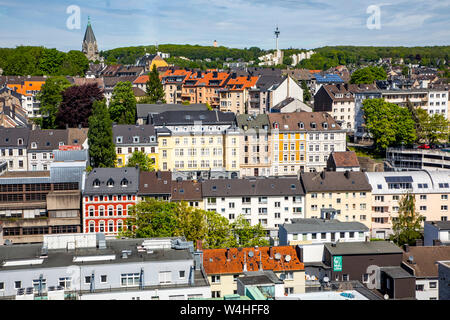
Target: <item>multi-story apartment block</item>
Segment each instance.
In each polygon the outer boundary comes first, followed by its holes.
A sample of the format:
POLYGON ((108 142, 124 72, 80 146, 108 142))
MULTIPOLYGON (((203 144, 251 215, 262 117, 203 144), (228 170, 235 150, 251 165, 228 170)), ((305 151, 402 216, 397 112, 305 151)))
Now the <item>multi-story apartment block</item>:
POLYGON ((61 147, 67 145, 68 135, 66 130, 40 130, 39 129, 30 131, 28 147, 27 146, 28 164, 28 171, 48 171, 53 160, 53 150, 57 150, 61 147))
POLYGON ((364 100, 369 99, 376 99, 381 98, 381 92, 374 90, 365 91, 355 92, 355 119, 354 134, 355 140, 366 140, 370 139, 370 134, 365 127, 364 113, 363 108, 363 104, 364 100))
POLYGON ((272 271, 278 278, 282 280, 285 296, 305 292, 305 279, 304 264, 299 260, 294 246, 276 246, 272 247, 231 248, 225 249, 207 249, 203 250, 203 265, 209 281, 211 289, 211 295, 216 298, 238 293, 237 279, 244 277, 247 272, 264 271, 272 271))
POLYGON ((449 119, 449 113, 450 111, 448 107, 449 95, 449 91, 447 90, 431 90, 433 91, 428 91, 428 103, 427 110, 429 114, 429 115, 438 114, 442 114, 447 119, 449 119))
POLYGON ((158 145, 156 131, 152 125, 113 125, 113 137, 116 147, 117 163, 117 167, 122 167, 127 165, 129 159, 135 151, 144 152, 153 162, 156 169, 158 166, 157 158, 158 149, 158 145))
POLYGON ((220 102, 220 111, 227 112, 232 112, 236 114, 243 114, 248 112, 249 101, 250 97, 248 90, 255 87, 257 80, 258 82, 259 77, 255 76, 238 76, 234 72, 231 77, 227 82, 224 88, 218 90, 219 94, 220 102))
POLYGON ((211 298, 210 287, 204 270, 195 258, 192 243, 184 241, 180 238, 137 239, 123 239, 105 240, 94 234, 75 234, 69 235, 46 236, 43 245, 34 244, 30 245, 0 246, 0 256, 5 257, 0 270, 0 282, 3 298, 21 300, 117 300, 186 300, 192 298, 211 298))
POLYGON ((437 149, 418 149, 396 148, 388 148, 386 151, 386 161, 391 165, 385 169, 388 170, 429 170, 437 170, 441 171, 446 170, 450 170, 450 154, 449 152, 437 149))
POLYGON ((182 89, 186 79, 189 78, 192 73, 193 72, 182 69, 177 70, 169 69, 161 76, 161 81, 164 89, 165 95, 165 99, 166 103, 181 104, 182 102, 182 89))
POLYGON ((409 193, 415 196, 416 212, 425 217, 426 221, 445 221, 450 220, 450 184, 450 173, 447 171, 432 171, 420 170, 422 171, 398 172, 366 172, 367 179, 372 187, 372 236, 379 238, 386 238, 393 233, 392 228, 392 220, 398 217, 399 207, 399 202, 405 194, 409 193))
POLYGON ((165 171, 169 170, 176 171, 188 172, 196 176, 203 174, 207 174, 210 170, 217 171, 230 171, 239 174, 239 156, 240 152, 239 133, 235 123, 235 115, 232 113, 225 113, 218 111, 169 111, 152 116, 152 123, 157 130, 158 140, 158 166, 160 170, 165 171))
POLYGON ((40 103, 35 96, 40 92, 42 85, 44 85, 47 78, 46 76, 40 77, 42 76, 32 76, 23 77, 20 76, 16 77, 6 77, 6 83, 7 87, 22 95, 21 96, 22 108, 26 110, 28 117, 40 117, 40 103))
POLYGON ((30 129, 26 128, 8 128, 0 127, 0 162, 3 161, 7 163, 8 169, 10 171, 27 171, 28 167, 27 147, 30 134, 30 129))
POLYGON ((127 227, 126 219, 129 215, 130 207, 134 205, 138 202, 139 181, 139 168, 95 168, 86 175, 82 196, 83 224, 83 233, 104 233, 108 236, 116 236, 122 229, 127 227))
POLYGON ((139 190, 138 194, 140 202, 146 198, 151 198, 159 200, 170 200, 172 191, 171 189, 172 179, 172 172, 168 171, 149 171, 151 172, 140 171, 139 176, 139 190))
POLYGON ((236 118, 237 123, 240 133, 240 170, 241 176, 269 176, 271 172, 271 148, 272 146, 270 142, 270 125, 268 115, 264 114, 252 115, 245 114, 241 115, 237 115, 236 118))
POLYGON ((185 78, 181 96, 182 102, 197 103, 207 103, 214 108, 219 108, 220 103, 218 89, 223 88, 226 82, 230 78, 230 74, 225 72, 211 71, 205 73, 200 71, 191 73, 188 77, 185 78))
POLYGON ((189 181, 184 180, 180 181, 172 181, 171 188, 171 201, 176 202, 183 202, 187 203, 190 207, 203 209, 204 205, 202 194, 202 183, 197 181, 189 181))
POLYGON ((318 112, 298 112, 296 113, 275 114, 273 113, 268 115, 270 124, 272 151, 272 168, 271 173, 274 175, 295 175, 300 171, 310 171, 310 172, 323 170, 326 166, 328 158, 331 152, 336 151, 346 151, 346 133, 328 113, 318 112))
POLYGON ((254 115, 261 114, 265 114, 269 112, 272 106, 276 105, 271 102, 271 89, 279 85, 283 80, 282 74, 271 73, 269 68, 269 72, 260 74, 257 82, 255 87, 249 89, 249 100, 248 113, 254 115))
POLYGON ((322 171, 321 173, 302 173, 300 178, 306 194, 305 199, 305 218, 334 219, 344 222, 360 222, 370 228, 372 224, 372 187, 364 173, 351 171, 341 172, 322 171))
POLYGON ((279 225, 287 222, 294 218, 303 218, 305 215, 305 209, 304 192, 299 180, 295 177, 281 177, 277 178, 261 178, 229 179, 206 180, 202 182, 202 193, 204 201, 204 209, 210 211, 215 211, 233 222, 240 214, 253 225, 260 223, 267 231, 268 236, 274 238, 278 238, 278 229, 279 225))
POLYGON ((355 130, 355 120, 356 116, 355 99, 355 93, 361 90, 373 90, 377 88, 373 85, 338 84, 334 85, 323 85, 317 92, 314 97, 314 111, 324 111, 329 113, 339 124, 342 128, 351 132, 355 130))
POLYGON ((0 220, 3 226, 3 239, 13 243, 29 243, 42 242, 43 235, 48 234, 71 233, 81 232, 80 198, 81 192, 82 172, 76 167, 61 167, 53 168, 49 171, 31 172, 6 172, 0 176, 0 220))

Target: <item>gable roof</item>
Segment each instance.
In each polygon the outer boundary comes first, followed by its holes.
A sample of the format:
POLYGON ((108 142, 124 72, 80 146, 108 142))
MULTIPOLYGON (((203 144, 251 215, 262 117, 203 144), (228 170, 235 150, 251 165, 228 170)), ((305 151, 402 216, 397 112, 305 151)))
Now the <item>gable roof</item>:
POLYGON ((132 167, 127 167, 123 168, 95 168, 86 175, 84 194, 122 194, 135 194, 138 192, 139 182, 139 169, 132 167), (114 183, 114 186, 107 186, 108 182, 111 178, 114 183), (100 185, 96 188, 94 184, 95 179, 99 181, 100 185), (125 178, 127 182, 127 186, 122 186, 121 183, 125 178))
POLYGON ((418 278, 438 278, 438 268, 437 261, 450 260, 450 246, 409 246, 409 252, 403 252, 403 263, 414 270, 414 275, 418 278), (409 262, 409 257, 413 257, 413 263, 409 262))
POLYGON ((188 105, 178 104, 164 104, 160 103, 152 104, 139 104, 139 102, 136 106, 137 113, 137 118, 143 118, 147 119, 150 114, 157 114, 162 113, 166 111, 179 111, 183 112, 188 111, 207 111, 208 107, 204 104, 192 104, 188 105))
POLYGON ((31 130, 28 128, 10 128, 0 127, 0 147, 18 147, 18 139, 23 139, 23 142, 22 147, 27 148, 30 132, 31 130))
POLYGON ((50 130, 36 129, 30 131, 29 139, 28 148, 31 152, 34 150, 52 150, 59 149, 60 143, 64 145, 68 145, 68 135, 67 130, 62 129, 50 130), (33 143, 36 143, 36 148, 32 148, 33 143))
POLYGON ((272 258, 270 255, 270 247, 261 247, 218 249, 203 249, 203 264, 205 271, 208 275, 227 274, 236 274, 244 272, 244 262, 246 263, 248 272, 260 270, 259 266, 260 260, 262 265, 263 270, 270 270, 275 272, 290 271, 300 271, 304 270, 304 264, 299 260, 294 246, 278 246, 272 247, 273 251, 272 258), (279 261, 275 257, 279 253, 281 257, 279 261), (285 261, 288 255, 290 256, 290 261, 285 261), (227 260, 227 251, 229 258, 227 260))
POLYGON ((306 192, 308 193, 313 192, 325 192, 348 191, 371 191, 372 188, 364 172, 360 172, 351 171, 343 172, 323 171, 320 173, 301 173, 301 180, 306 192))
POLYGON ((199 182, 187 181, 172 181, 171 186, 172 191, 171 192, 172 196, 172 200, 177 201, 203 201, 202 194, 202 184, 199 182))
POLYGON ((201 121, 203 125, 208 124, 218 125, 223 124, 233 124, 235 120, 235 114, 231 112, 222 112, 216 110, 212 111, 206 110, 208 111, 168 111, 157 114, 152 115, 153 124, 156 126, 163 126, 186 125, 191 125, 197 122, 201 121))
POLYGON ((338 123, 334 120, 332 116, 325 112, 292 112, 290 113, 272 113, 268 114, 270 125, 272 130, 274 129, 274 125, 278 123, 278 128, 280 132, 307 131, 333 131, 342 130, 338 123), (303 123, 305 129, 300 129, 299 123, 303 123), (327 128, 325 130, 324 126, 325 122, 327 124, 327 128), (313 123, 316 125, 313 129, 313 123))
POLYGON ((153 125, 122 125, 114 124, 112 128, 113 132, 113 141, 117 146, 139 144, 137 145, 146 144, 157 144, 156 139, 156 134, 155 129, 153 125), (133 138, 135 137, 139 137, 139 142, 135 144, 133 138), (117 142, 117 137, 122 137, 122 142, 120 143, 117 142), (151 141, 150 137, 154 137, 154 141, 151 141))
POLYGON ((141 171, 139 178, 139 195, 145 196, 146 195, 150 195, 171 194, 172 173, 169 171, 159 171, 149 172, 141 171))
POLYGON ((202 182, 202 193, 204 197, 223 197, 227 196, 230 197, 253 196, 273 196, 304 195, 304 191, 298 179, 294 177, 292 178, 281 177, 279 178, 268 178, 250 179, 246 178, 242 179, 220 179, 206 180, 202 182))
POLYGON ((340 168, 355 167, 359 167, 360 165, 357 157, 355 152, 353 151, 345 151, 343 152, 332 152, 330 156, 330 161, 333 161, 336 167, 340 168))
POLYGON ((326 220, 310 218, 311 219, 291 219, 292 223, 286 223, 282 225, 285 230, 289 233, 300 233, 323 232, 338 232, 351 231, 360 232, 369 231, 369 228, 363 224, 359 222, 342 222, 338 220, 326 220))

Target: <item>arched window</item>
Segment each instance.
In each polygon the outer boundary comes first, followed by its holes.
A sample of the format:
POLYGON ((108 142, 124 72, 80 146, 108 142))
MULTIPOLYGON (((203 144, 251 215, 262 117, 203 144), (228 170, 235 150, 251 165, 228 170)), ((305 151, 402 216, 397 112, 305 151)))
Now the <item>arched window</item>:
POLYGON ((113 187, 114 185, 114 180, 110 178, 107 182, 107 186, 109 187, 113 187))
POLYGON ((109 216, 113 216, 114 208, 113 206, 109 206, 108 209, 108 214, 109 216))
POLYGON ((119 232, 123 230, 123 222, 122 220, 118 220, 117 225, 117 231, 119 232))
POLYGON ((105 231, 105 223, 103 220, 99 222, 99 232, 104 233, 105 231))
POLYGON ((127 187, 128 183, 128 181, 125 177, 121 182, 121 186, 123 187, 127 187))
POLYGON ((108 223, 108 232, 112 232, 110 233, 114 232, 114 223, 111 219, 108 223))
POLYGON ((100 187, 100 181, 97 179, 96 178, 93 182, 93 186, 96 188, 100 187))
POLYGON ((105 210, 104 206, 100 206, 99 209, 99 216, 104 216, 105 212, 105 210))
POLYGON ((95 233, 95 223, 94 221, 90 221, 89 224, 89 231, 87 232, 91 233, 95 233))
POLYGON ((122 216, 123 212, 123 209, 121 205, 117 206, 117 214, 118 216, 122 216))
POLYGON ((132 205, 127 205, 127 213, 126 211, 125 215, 129 215, 131 210, 132 205))
POLYGON ((93 206, 90 206, 89 209, 89 217, 94 217, 94 210, 95 210, 93 206))

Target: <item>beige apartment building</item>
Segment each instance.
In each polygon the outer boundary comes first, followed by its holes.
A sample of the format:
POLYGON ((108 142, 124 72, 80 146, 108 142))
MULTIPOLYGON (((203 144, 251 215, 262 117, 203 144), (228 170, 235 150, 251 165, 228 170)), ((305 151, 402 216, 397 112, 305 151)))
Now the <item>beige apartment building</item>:
POLYGON ((421 170, 419 171, 389 172, 369 172, 365 173, 372 188, 372 237, 382 238, 387 238, 393 233, 392 228, 392 221, 398 217, 399 207, 399 201, 408 193, 415 195, 416 212, 425 217, 426 221, 450 221, 450 185, 450 171, 433 171, 421 170))
POLYGON ((207 249, 203 250, 203 265, 209 281, 211 288, 212 297, 220 297, 237 293, 237 278, 242 276, 247 272, 266 270, 273 271, 278 278, 283 279, 284 285, 285 295, 301 293, 305 293, 305 275, 304 264, 299 260, 294 246, 275 246, 273 247, 261 247, 239 248, 217 249, 207 249))
POLYGON ((245 76, 241 76, 237 77, 235 73, 233 73, 230 78, 227 82, 224 88, 218 90, 219 94, 220 102, 220 111, 227 112, 232 112, 236 114, 243 114, 248 112, 248 108, 250 96, 248 90, 255 87, 259 77, 245 76))
POLYGON ((323 171, 320 173, 302 173, 300 176, 301 182, 305 190, 305 218, 334 219, 344 222, 359 222, 371 229, 372 219, 372 188, 363 172, 348 171, 342 172, 323 171))
POLYGON ((254 115, 244 114, 242 115, 237 115, 236 119, 240 134, 239 138, 240 140, 240 170, 241 176, 270 176, 271 160, 270 126, 268 115, 266 114, 254 115))

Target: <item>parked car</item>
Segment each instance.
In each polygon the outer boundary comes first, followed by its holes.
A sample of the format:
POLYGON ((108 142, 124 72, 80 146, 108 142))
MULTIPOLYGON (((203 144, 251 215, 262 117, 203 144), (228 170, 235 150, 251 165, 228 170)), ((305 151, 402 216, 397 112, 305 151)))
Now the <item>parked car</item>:
POLYGON ((418 147, 420 149, 431 149, 431 147, 430 146, 426 144, 423 144, 418 147))

